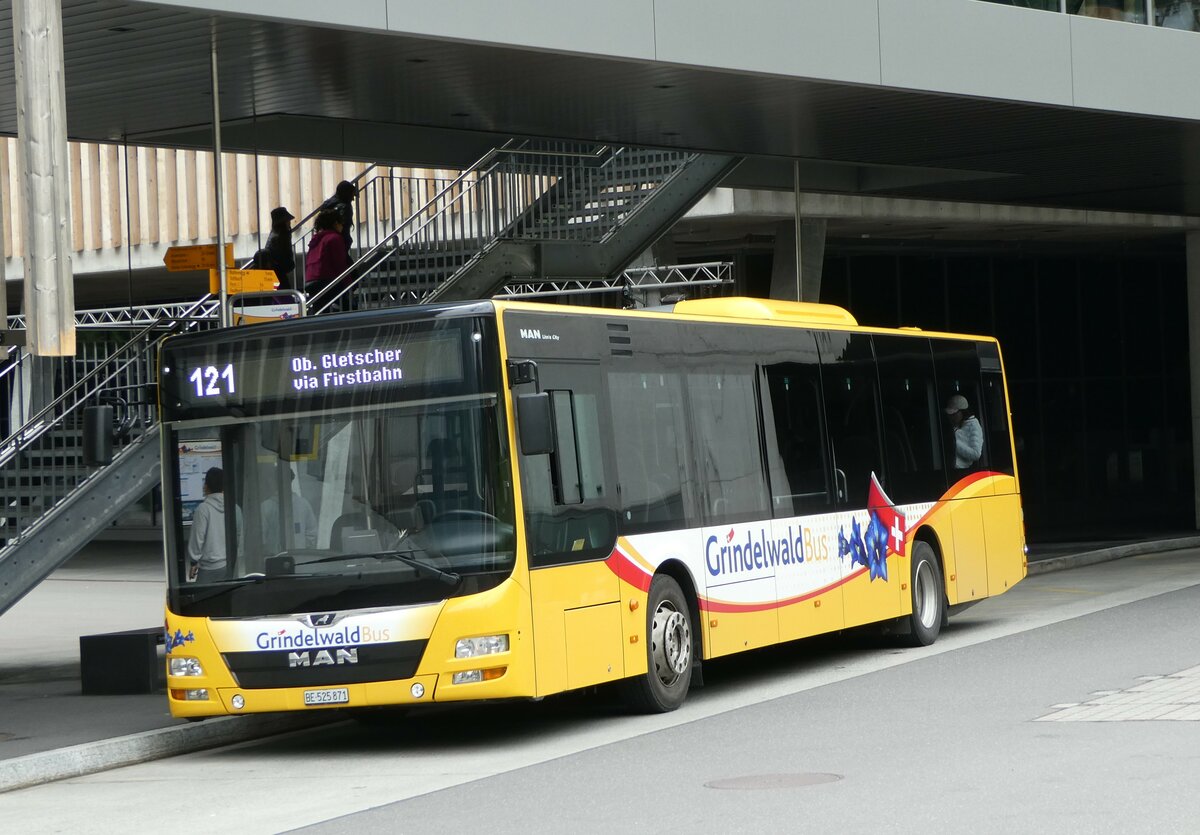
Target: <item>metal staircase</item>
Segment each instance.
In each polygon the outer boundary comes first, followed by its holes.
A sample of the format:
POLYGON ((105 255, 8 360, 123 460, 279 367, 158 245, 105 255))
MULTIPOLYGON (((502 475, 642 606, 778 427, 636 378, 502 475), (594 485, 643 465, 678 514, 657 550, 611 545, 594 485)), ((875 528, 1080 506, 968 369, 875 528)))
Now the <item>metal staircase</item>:
MULTIPOLYGON (((736 165, 737 159, 686 153, 572 144, 515 141, 493 151, 452 181, 412 183, 378 175, 360 186, 356 229, 359 257, 340 279, 308 302, 311 316, 347 307, 374 308, 432 301, 505 295, 523 297, 665 289, 685 285, 708 288, 732 282, 729 265, 697 265, 689 270, 622 270, 736 165)), ((0 395, 9 406, 0 447, 0 615, 153 487, 160 477, 154 374, 158 341, 169 334, 217 325, 217 302, 209 295, 193 304, 79 313, 79 325, 105 329, 105 336, 82 340, 78 357, 36 359, 12 348, 0 370, 0 395), (81 441, 85 407, 116 403, 120 426, 111 465, 86 468, 81 441)), ((304 228, 315 212, 297 224, 297 282, 303 282, 303 252, 311 232, 304 228)))
POLYGON ((352 305, 361 309, 421 302, 491 297, 511 281, 609 278, 619 273, 740 162, 733 157, 572 143, 539 143, 516 140, 490 152, 437 192, 426 205, 403 220, 364 251, 343 277, 309 302, 311 311, 320 312, 352 305))

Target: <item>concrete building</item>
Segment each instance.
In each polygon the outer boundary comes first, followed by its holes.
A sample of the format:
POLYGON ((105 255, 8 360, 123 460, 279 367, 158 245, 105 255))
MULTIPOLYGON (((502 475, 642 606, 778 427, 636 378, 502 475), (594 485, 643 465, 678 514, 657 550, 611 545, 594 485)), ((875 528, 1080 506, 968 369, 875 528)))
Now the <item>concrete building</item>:
MULTIPOLYGON (((747 2, 524 0, 507 4, 353 0, 335 6, 304 0, 253 9, 225 0, 160 0, 156 3, 63 1, 68 133, 76 139, 197 150, 212 145, 211 54, 217 51, 223 146, 233 160, 226 188, 244 190, 244 162, 256 153, 458 170, 513 137, 540 137, 689 150, 740 157, 740 164, 654 247, 661 263, 722 259, 736 262, 739 291, 846 304, 862 323, 996 333, 1005 348, 1031 537, 1115 535, 1194 528, 1197 518, 1195 422, 1200 398, 1200 308, 1200 130, 1198 2, 1039 0, 1006 3, 971 0, 751 0, 747 2)), ((16 133, 14 103, 0 98, 0 132, 16 133)), ((206 209, 199 198, 174 200, 176 210, 195 211, 199 232, 206 209)), ((147 227, 145 195, 138 192, 139 234, 147 227)))

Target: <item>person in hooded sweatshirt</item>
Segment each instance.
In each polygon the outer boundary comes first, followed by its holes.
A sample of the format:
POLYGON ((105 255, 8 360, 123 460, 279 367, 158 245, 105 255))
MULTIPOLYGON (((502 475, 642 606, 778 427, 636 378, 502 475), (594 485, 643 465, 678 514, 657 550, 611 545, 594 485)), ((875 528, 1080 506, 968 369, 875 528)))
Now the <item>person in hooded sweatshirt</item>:
POLYGON ((358 194, 358 187, 350 181, 340 181, 335 190, 335 194, 328 198, 318 207, 318 211, 333 210, 342 224, 341 234, 344 240, 347 253, 351 250, 353 241, 354 217, 354 202, 358 194))
MULTIPOLYGON (((219 581, 227 578, 227 558, 225 520, 225 499, 223 491, 223 470, 214 466, 206 472, 203 485, 204 499, 193 513, 191 531, 187 547, 189 579, 199 583, 219 581)), ((240 517, 238 523, 240 536, 240 517)))

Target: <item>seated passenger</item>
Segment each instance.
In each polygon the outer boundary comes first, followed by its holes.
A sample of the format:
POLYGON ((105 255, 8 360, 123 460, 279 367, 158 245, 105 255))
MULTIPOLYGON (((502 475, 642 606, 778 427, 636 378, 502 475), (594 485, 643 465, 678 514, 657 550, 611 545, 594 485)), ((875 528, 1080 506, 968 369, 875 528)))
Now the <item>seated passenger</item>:
POLYGON ((976 464, 982 455, 983 443, 983 431, 978 421, 969 408, 968 400, 959 393, 949 397, 945 411, 949 418, 954 435, 955 449, 955 469, 966 469, 976 464))

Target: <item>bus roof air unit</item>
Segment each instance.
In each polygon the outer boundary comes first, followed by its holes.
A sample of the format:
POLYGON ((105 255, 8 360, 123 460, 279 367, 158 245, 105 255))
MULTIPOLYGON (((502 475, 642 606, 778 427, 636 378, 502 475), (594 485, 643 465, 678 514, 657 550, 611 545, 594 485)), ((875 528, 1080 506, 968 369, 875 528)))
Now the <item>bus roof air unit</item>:
POLYGON ((855 327, 858 323, 850 312, 836 305, 744 297, 727 297, 679 301, 673 307, 673 312, 697 316, 762 320, 855 327))

